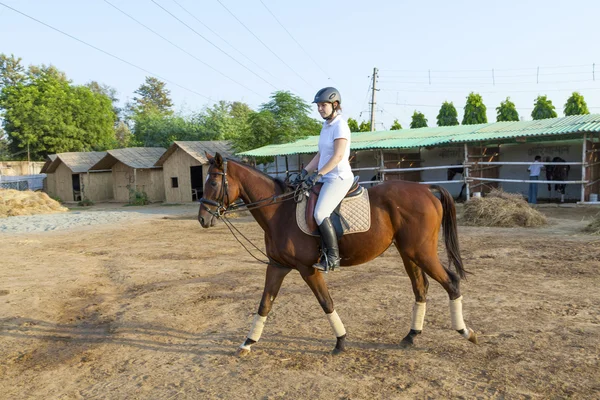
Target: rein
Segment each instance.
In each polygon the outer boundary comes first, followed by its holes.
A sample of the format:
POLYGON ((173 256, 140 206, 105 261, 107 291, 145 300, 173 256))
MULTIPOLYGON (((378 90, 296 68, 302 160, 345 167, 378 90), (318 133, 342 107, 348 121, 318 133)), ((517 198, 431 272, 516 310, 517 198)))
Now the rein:
POLYGON ((221 195, 218 201, 202 198, 199 200, 200 206, 205 208, 207 212, 218 219, 223 217, 223 221, 234 237, 251 256, 256 260, 264 264, 269 264, 274 261, 233 225, 233 224, 225 215, 238 211, 249 211, 285 202, 294 199, 296 203, 300 202, 305 191, 302 185, 297 186, 294 192, 285 193, 280 195, 275 195, 246 204, 234 204, 227 206, 225 204, 225 198, 229 204, 229 197, 227 175, 227 160, 223 162, 223 172, 212 172, 222 176, 221 195), (234 230, 264 256, 271 261, 264 261, 254 256, 251 252, 237 236, 234 230), (217 208, 214 211, 207 207, 206 204, 217 208))

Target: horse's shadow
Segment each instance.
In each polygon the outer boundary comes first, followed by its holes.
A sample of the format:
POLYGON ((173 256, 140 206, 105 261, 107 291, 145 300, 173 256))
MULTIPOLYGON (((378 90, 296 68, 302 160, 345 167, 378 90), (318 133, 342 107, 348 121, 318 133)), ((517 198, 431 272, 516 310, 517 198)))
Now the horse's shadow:
MULTIPOLYGON (((149 323, 120 322, 118 326, 109 323, 100 323, 64 324, 28 318, 0 318, 0 337, 25 340, 29 342, 33 339, 47 346, 60 345, 62 350, 67 343, 74 353, 98 345, 108 345, 127 346, 143 350, 166 353, 187 354, 198 356, 233 356, 244 336, 244 332, 240 331, 225 330, 217 332, 213 329, 196 333, 149 323)), ((328 353, 335 341, 325 337, 307 337, 274 333, 265 333, 259 349, 266 351, 279 351, 287 353, 310 354, 322 355, 328 353), (322 350, 314 349, 321 346, 322 350)), ((377 341, 360 341, 348 340, 349 347, 364 350, 395 350, 400 349, 399 343, 384 343, 377 341)))

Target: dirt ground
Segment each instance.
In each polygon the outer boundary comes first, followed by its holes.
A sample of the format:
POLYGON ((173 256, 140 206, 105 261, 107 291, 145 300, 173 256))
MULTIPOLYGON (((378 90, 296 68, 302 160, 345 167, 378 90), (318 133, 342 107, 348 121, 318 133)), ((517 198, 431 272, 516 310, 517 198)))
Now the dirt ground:
MULTIPOLYGON (((600 237, 587 236, 578 232, 598 209, 570 208, 542 208, 552 225, 538 229, 459 228, 463 258, 471 274, 463 286, 465 321, 480 334, 480 345, 473 345, 451 330, 447 296, 439 284, 431 283, 424 331, 410 350, 397 346, 409 328, 413 297, 409 281, 394 248, 370 263, 330 273, 327 278, 337 310, 347 328, 349 351, 336 357, 330 354, 336 340, 318 303, 296 271, 287 276, 268 320, 262 338, 247 358, 237 358, 234 353, 249 329, 262 292, 265 267, 257 263, 237 244, 223 225, 204 231, 192 215, 175 215, 57 232, 0 236, 0 398, 7 399, 37 398, 42 399, 211 399, 215 398, 300 399, 341 399, 486 398, 499 399, 600 398, 600 237)), ((248 217, 237 220, 237 227, 257 243, 262 242, 262 230, 248 217)))

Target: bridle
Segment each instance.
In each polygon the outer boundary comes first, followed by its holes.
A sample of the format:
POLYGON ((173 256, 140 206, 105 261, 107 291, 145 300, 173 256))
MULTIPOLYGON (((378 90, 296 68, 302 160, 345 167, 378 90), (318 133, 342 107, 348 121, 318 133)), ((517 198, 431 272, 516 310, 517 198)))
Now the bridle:
POLYGON ((247 204, 230 204, 227 175, 227 161, 223 159, 223 172, 211 172, 222 176, 220 200, 215 200, 207 199, 203 197, 199 200, 200 207, 205 209, 211 215, 218 219, 222 217, 225 224, 229 229, 234 237, 244 248, 250 255, 258 261, 265 264, 273 263, 277 265, 281 265, 266 254, 253 243, 234 226, 227 218, 226 214, 241 210, 251 210, 276 204, 293 199, 299 204, 306 191, 305 185, 300 185, 292 192, 276 195, 247 204), (251 253, 249 249, 241 242, 233 230, 234 230, 257 250, 270 260, 267 262, 259 259, 251 253), (207 207, 206 204, 217 208, 214 211, 207 207), (227 206, 224 199, 227 199, 227 206))
POLYGON ((212 172, 213 174, 222 175, 221 192, 221 198, 217 201, 209 199, 202 197, 199 201, 201 209, 203 207, 208 213, 217 218, 219 218, 224 215, 228 208, 225 204, 225 198, 227 198, 227 204, 229 204, 229 196, 227 176, 227 162, 225 159, 223 162, 223 172, 212 172), (206 203, 211 206, 216 207, 215 211, 211 210, 210 208, 206 207, 206 203))

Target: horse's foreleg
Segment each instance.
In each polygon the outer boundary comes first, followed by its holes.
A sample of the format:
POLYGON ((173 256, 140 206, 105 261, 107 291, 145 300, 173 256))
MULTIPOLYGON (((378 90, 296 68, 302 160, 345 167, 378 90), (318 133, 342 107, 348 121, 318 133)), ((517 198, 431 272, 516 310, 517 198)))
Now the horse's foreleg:
POLYGON ((426 297, 429 284, 426 276, 417 265, 406 256, 402 256, 406 271, 410 279, 415 297, 415 301, 413 308, 411 324, 411 328, 409 332, 402 340, 400 344, 403 347, 408 347, 414 345, 414 338, 422 332, 426 308, 426 297))
POLYGON ((270 265, 267 266, 265 285, 261 301, 258 311, 254 318, 252 326, 244 342, 240 346, 237 351, 237 355, 242 356, 248 354, 251 350, 251 346, 260 339, 266 318, 279 291, 284 278, 292 270, 288 268, 270 265))
POLYGON ((325 313, 335 335, 337 340, 336 345, 333 351, 333 355, 339 353, 345 350, 346 330, 340 318, 334 308, 333 301, 330 295, 325 281, 322 274, 312 267, 309 267, 304 269, 300 269, 301 276, 313 292, 325 313))

